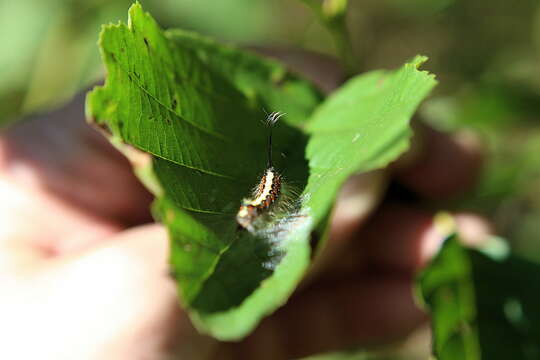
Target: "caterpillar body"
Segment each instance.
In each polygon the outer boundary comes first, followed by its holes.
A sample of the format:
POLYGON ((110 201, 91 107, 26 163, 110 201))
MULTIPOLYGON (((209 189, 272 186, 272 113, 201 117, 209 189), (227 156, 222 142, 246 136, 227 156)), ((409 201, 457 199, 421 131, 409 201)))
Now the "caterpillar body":
POLYGON ((252 198, 243 199, 236 217, 238 224, 245 229, 251 230, 255 221, 260 218, 260 216, 269 212, 279 199, 282 191, 282 177, 275 169, 272 164, 272 128, 283 114, 279 112, 273 112, 266 117, 266 123, 269 128, 268 143, 268 165, 255 190, 252 198))

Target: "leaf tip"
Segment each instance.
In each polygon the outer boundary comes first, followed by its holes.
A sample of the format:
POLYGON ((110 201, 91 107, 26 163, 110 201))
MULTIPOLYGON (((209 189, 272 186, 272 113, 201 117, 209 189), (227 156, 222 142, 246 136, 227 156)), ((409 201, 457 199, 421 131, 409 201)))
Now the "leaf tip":
POLYGON ((426 75, 435 82, 434 84, 438 83, 437 82, 435 74, 432 73, 426 70, 422 70, 420 69, 423 64, 428 61, 428 57, 424 55, 416 55, 413 59, 406 64, 406 66, 410 66, 414 67, 414 69, 426 75))
POLYGON ((139 1, 135 1, 130 7, 128 11, 128 27, 129 29, 133 29, 133 22, 137 23, 137 22, 146 20, 150 19, 150 20, 154 21, 150 13, 144 11, 143 7, 139 1))
POLYGON ((142 6, 138 0, 132 4, 128 10, 129 17, 130 16, 136 15, 139 12, 143 12, 143 10, 142 6))
POLYGON ((427 61, 428 59, 428 57, 423 55, 417 55, 408 63, 411 65, 412 65, 417 69, 419 69, 421 65, 427 61))

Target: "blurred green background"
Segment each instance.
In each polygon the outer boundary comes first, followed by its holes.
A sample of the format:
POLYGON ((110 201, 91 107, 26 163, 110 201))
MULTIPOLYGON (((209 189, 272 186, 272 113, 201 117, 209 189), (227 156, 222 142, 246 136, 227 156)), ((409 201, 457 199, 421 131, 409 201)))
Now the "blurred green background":
MULTIPOLYGON (((422 105, 417 118, 443 131, 474 129, 486 143, 487 162, 477 187, 457 201, 435 205, 444 208, 477 211, 493 219, 498 234, 508 239, 516 252, 534 261, 540 261, 540 163, 540 4, 537 0, 372 0, 352 1, 349 5, 347 21, 354 53, 358 61, 355 66, 360 72, 382 68, 395 68, 416 54, 425 54, 431 59, 424 67, 436 74, 440 84, 431 98, 422 105)), ((100 80, 104 76, 96 42, 101 24, 125 19, 130 0, 0 0, 0 123, 6 125, 32 113, 45 112, 66 102, 77 92, 100 80)), ((142 5, 165 27, 178 27, 192 30, 244 46, 298 48, 334 55, 336 51, 330 35, 306 5, 301 0, 223 0, 215 1, 193 0, 141 0, 142 5)))

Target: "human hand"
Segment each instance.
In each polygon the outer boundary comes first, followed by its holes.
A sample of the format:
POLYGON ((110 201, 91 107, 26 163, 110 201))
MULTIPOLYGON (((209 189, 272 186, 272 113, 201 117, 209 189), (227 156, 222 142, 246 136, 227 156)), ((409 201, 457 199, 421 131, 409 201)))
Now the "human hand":
POLYGON ((165 230, 159 225, 134 226, 151 220, 147 209, 151 198, 134 177, 126 160, 83 120, 83 96, 60 111, 19 124, 2 135, 0 142, 0 261, 0 340, 0 359, 160 359, 171 350, 171 339, 184 336, 185 317, 178 309, 174 286, 167 276, 167 243, 165 230))
MULTIPOLYGON (((80 359, 160 359, 174 353, 210 351, 211 340, 196 335, 178 306, 173 282, 167 276, 168 247, 165 231, 158 225, 136 225, 150 220, 147 210, 150 198, 133 177, 128 164, 102 139, 81 121, 80 101, 60 112, 22 124, 3 135, 0 144, 0 191, 2 198, 0 205, 0 275, 2 282, 0 301, 0 318, 1 358, 80 359)), ((372 343, 404 335, 424 320, 424 314, 414 306, 411 294, 411 275, 434 251, 441 238, 431 222, 431 214, 405 205, 386 204, 362 227, 373 204, 375 190, 366 185, 379 183, 378 173, 354 178, 346 187, 336 210, 326 260, 320 260, 318 275, 295 296, 289 304, 263 323, 244 343, 217 347, 220 354, 231 353, 235 359, 267 358, 276 359, 322 351, 354 343, 372 343)), ((480 220, 464 216, 475 234, 481 234, 486 229, 480 220)), ((472 157, 463 144, 454 143, 453 156, 472 157)), ((429 164, 424 163, 424 176, 436 176, 438 169, 430 170, 429 164)), ((431 157, 444 156, 445 149, 440 155, 430 151, 431 157)), ((450 187, 448 194, 459 189, 450 187)), ((421 187, 416 192, 428 191, 421 187)))
MULTIPOLYGON (((382 172, 354 177, 346 186, 335 211, 330 239, 323 257, 317 260, 311 276, 286 306, 264 321, 252 335, 239 344, 220 344, 197 334, 178 305, 174 284, 167 274, 168 245, 165 230, 159 225, 139 225, 150 221, 148 206, 151 198, 133 176, 129 164, 101 136, 82 121, 82 97, 63 110, 18 125, 0 138, 0 278, 3 285, 0 291, 0 358, 81 359, 160 359, 172 357, 193 358, 275 359, 296 357, 349 345, 384 342, 406 334, 425 320, 425 316, 414 304, 411 293, 411 281, 414 271, 426 261, 443 239, 431 221, 432 214, 409 205, 385 203, 368 219, 377 201, 377 193, 383 190, 382 172)), ((423 149, 403 166, 395 166, 396 178, 422 197, 434 198, 449 196, 466 188, 479 166, 479 150, 473 141, 441 134, 422 128, 423 149), (452 167, 453 178, 445 176, 448 167, 452 167)), ((469 239, 478 239, 489 230, 483 221, 473 215, 460 215, 469 239)))

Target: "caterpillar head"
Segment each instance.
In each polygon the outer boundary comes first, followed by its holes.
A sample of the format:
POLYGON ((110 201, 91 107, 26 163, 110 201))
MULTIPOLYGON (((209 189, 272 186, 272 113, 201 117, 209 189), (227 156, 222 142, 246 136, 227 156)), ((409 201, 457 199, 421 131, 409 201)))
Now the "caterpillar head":
POLYGON ((244 200, 241 205, 236 217, 238 224, 244 228, 250 229, 254 221, 258 215, 258 210, 254 205, 249 204, 250 200, 244 200))

